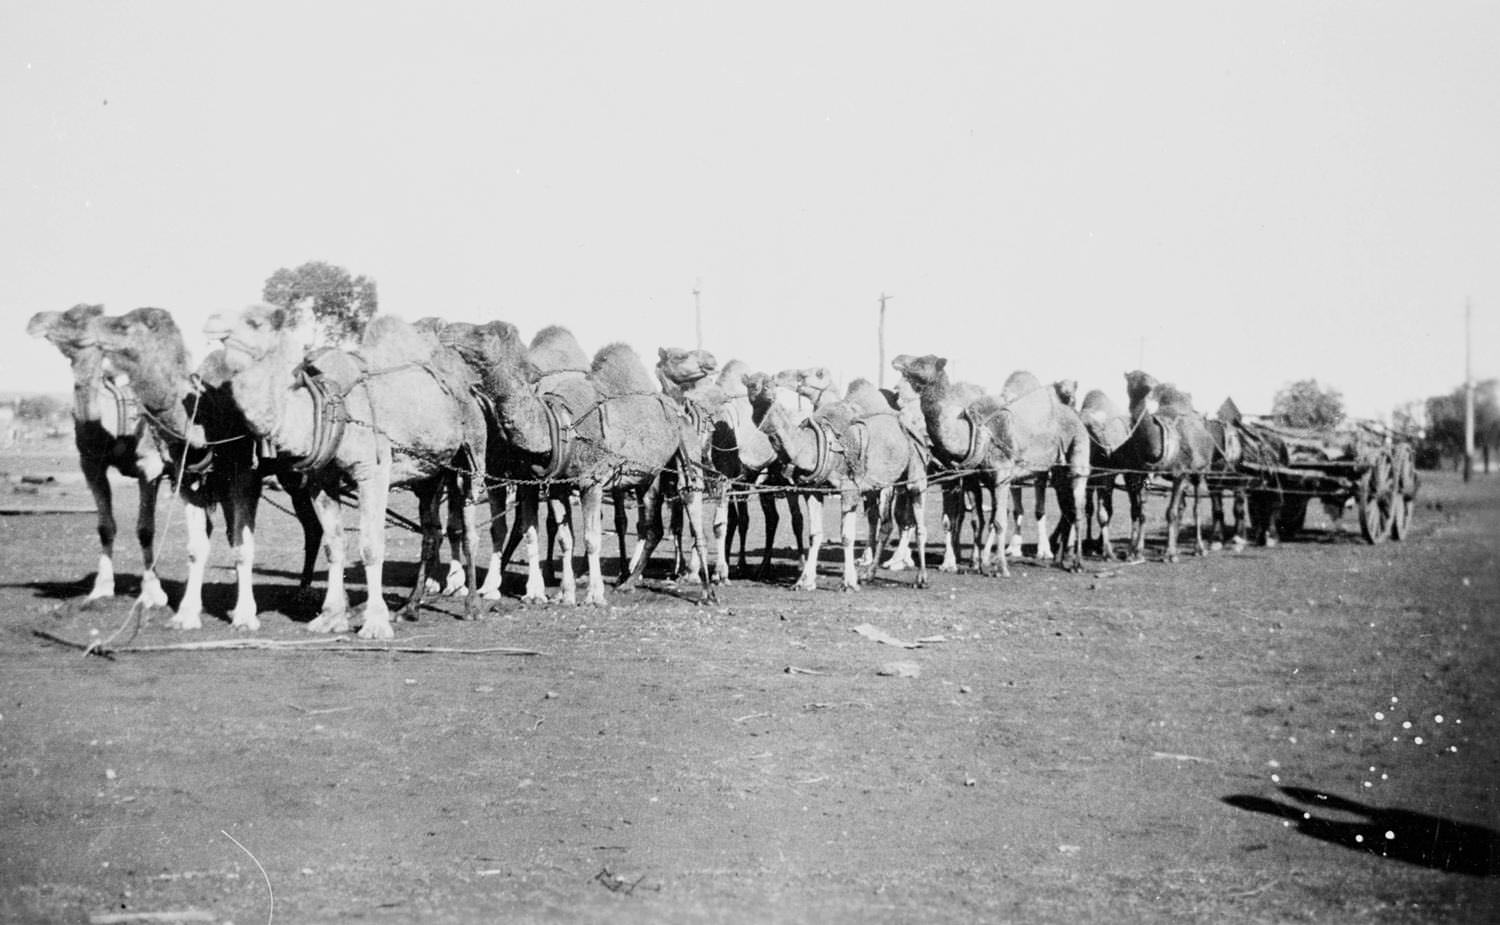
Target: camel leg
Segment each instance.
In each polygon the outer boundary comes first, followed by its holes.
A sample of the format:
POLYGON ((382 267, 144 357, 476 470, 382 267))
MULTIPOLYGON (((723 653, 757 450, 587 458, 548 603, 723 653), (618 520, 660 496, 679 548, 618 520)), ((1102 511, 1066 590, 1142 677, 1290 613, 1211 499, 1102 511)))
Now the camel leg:
MULTIPOLYGON (((730 501, 731 523, 730 530, 732 535, 738 539, 738 554, 737 565, 742 575, 748 569, 747 558, 747 542, 750 523, 748 498, 742 495, 730 501)), ((728 580, 728 570, 727 566, 722 570, 725 584, 728 580)))
POLYGON ((681 478, 681 495, 684 514, 693 544, 693 559, 700 562, 700 567, 693 572, 700 584, 699 605, 717 602, 717 594, 707 557, 706 534, 703 519, 703 505, 705 490, 696 476, 685 473, 681 478))
POLYGON ((304 544, 303 564, 298 587, 299 593, 305 593, 310 590, 315 569, 318 551, 323 539, 323 526, 306 484, 285 478, 281 482, 291 504, 295 516, 303 530, 304 544))
POLYGON ((957 551, 961 541, 961 532, 964 516, 964 490, 959 482, 950 482, 943 486, 941 495, 943 508, 943 530, 945 542, 944 555, 938 570, 944 573, 956 573, 959 569, 958 556, 957 551))
POLYGON ((627 593, 634 590, 652 555, 664 537, 661 513, 662 500, 658 478, 641 495, 640 513, 637 525, 638 541, 635 559, 629 572, 622 576, 616 587, 616 592, 627 593))
POLYGON ((1004 555, 1013 558, 1020 558, 1023 554, 1022 529, 1022 520, 1024 513, 1023 488, 1017 484, 1012 484, 1009 495, 1012 509, 1010 518, 1002 522, 1011 532, 1008 543, 1002 543, 1004 555))
POLYGON ((260 624, 253 586, 253 566, 255 554, 255 538, 256 511, 261 489, 259 477, 253 471, 246 477, 237 478, 231 490, 231 497, 225 507, 226 531, 236 562, 237 584, 236 604, 232 612, 232 629, 251 632, 259 630, 260 624))
POLYGON ((168 599, 156 573, 155 530, 159 480, 145 478, 138 480, 139 496, 137 528, 137 538, 142 551, 143 565, 138 603, 143 607, 163 607, 167 605, 168 599))
MULTIPOLYGON (((98 566, 88 600, 112 597, 115 592, 115 578, 113 566, 114 543, 117 531, 112 502, 112 491, 108 478, 108 464, 104 457, 90 454, 80 454, 80 464, 85 480, 96 504, 97 516, 97 531, 100 543, 98 566)), ((148 560, 147 569, 153 564, 153 560, 148 560)))
MULTIPOLYGON (((574 560, 575 540, 569 493, 565 489, 555 492, 548 502, 549 524, 555 525, 551 535, 559 550, 557 560, 560 564, 559 590, 556 602, 568 605, 577 605, 577 577, 574 560)), ((602 490, 595 508, 602 514, 602 490)), ((552 562, 554 557, 549 555, 547 562, 552 562)), ((589 528, 585 520, 584 531, 589 528)))
POLYGON ((1144 498, 1146 479, 1145 475, 1131 474, 1126 476, 1126 488, 1131 512, 1131 535, 1128 554, 1128 561, 1144 561, 1145 538, 1144 533, 1144 498))
POLYGON ((1057 547, 1056 554, 1059 561, 1067 570, 1075 572, 1082 570, 1083 547, 1083 518, 1087 492, 1088 474, 1071 471, 1068 476, 1069 493, 1065 495, 1059 493, 1061 511, 1059 528, 1062 534, 1062 540, 1057 547))
POLYGON ((929 581, 926 552, 927 534, 925 515, 925 507, 926 485, 910 488, 910 500, 907 506, 908 515, 911 519, 915 535, 914 560, 917 570, 915 587, 921 589, 928 587, 929 581))
POLYGON ((1174 476, 1169 494, 1166 514, 1167 522, 1167 544, 1165 556, 1167 562, 1174 563, 1180 560, 1178 534, 1180 530, 1187 483, 1187 476, 1174 476))
POLYGON ((980 573, 991 576, 993 567, 998 564, 999 574, 1004 577, 1010 577, 1007 558, 1003 551, 1004 543, 1003 533, 1010 520, 1009 506, 1011 497, 1006 485, 1001 484, 987 490, 991 507, 991 515, 983 521, 983 529, 980 553, 980 573))
POLYGON ((418 611, 427 594, 436 590, 435 582, 429 585, 429 570, 436 561, 443 536, 441 509, 444 491, 443 478, 433 478, 414 485, 413 490, 418 501, 419 519, 421 534, 421 551, 416 578, 408 598, 399 611, 400 619, 414 622, 418 617, 418 611))
POLYGON ((728 558, 732 544, 728 542, 731 525, 737 525, 735 507, 726 496, 715 507, 710 529, 712 534, 718 573, 717 580, 722 583, 728 583, 730 579, 729 572, 728 558))
MULTIPOLYGON (((757 576, 759 580, 764 581, 770 578, 775 539, 779 525, 779 514, 776 504, 776 495, 769 492, 762 492, 759 496, 765 527, 764 544, 761 561, 757 576)), ((796 503, 789 498, 788 504, 796 503)))
MULTIPOLYGON (((619 559, 619 573, 622 578, 633 571, 640 552, 639 536, 638 537, 635 551, 628 552, 628 495, 626 489, 618 489, 613 492, 614 523, 619 559)), ((637 522, 639 534, 639 525, 642 514, 638 512, 637 522)))
MULTIPOLYGON (((1192 513, 1195 541, 1195 556, 1205 556, 1207 552, 1202 530, 1200 515, 1200 497, 1202 490, 1202 476, 1194 475, 1190 477, 1192 483, 1193 495, 1192 513)), ((1215 492, 1216 498, 1219 493, 1215 492)))
POLYGON ((507 492, 505 485, 501 484, 496 487, 491 487, 487 492, 490 514, 489 531, 491 543, 491 555, 484 582, 480 585, 478 591, 482 598, 489 601, 498 601, 501 597, 501 586, 503 575, 503 559, 502 552, 508 542, 508 535, 506 514, 507 492))
POLYGON ((460 474, 456 488, 464 488, 461 494, 465 500, 460 509, 463 526, 461 549, 463 568, 463 588, 466 589, 464 619, 478 619, 481 615, 477 604, 481 597, 478 588, 477 571, 475 563, 475 552, 478 542, 477 507, 480 501, 479 492, 480 486, 470 474, 460 474))
POLYGON ((1109 531, 1113 513, 1114 477, 1110 476, 1108 481, 1094 490, 1096 509, 1095 514, 1099 528, 1099 545, 1101 556, 1107 560, 1115 560, 1117 557, 1113 547, 1109 531))
MULTIPOLYGON (((448 521, 446 526, 450 555, 447 575, 440 592, 447 597, 466 593, 473 585, 469 584, 464 563, 468 561, 464 554, 464 547, 470 542, 468 534, 474 522, 467 495, 457 490, 457 486, 450 485, 448 493, 448 521)), ((459 476, 461 482, 465 477, 459 476)))
MULTIPOLYGON (((592 606, 602 606, 605 602, 605 596, 601 560, 603 488, 598 486, 591 486, 581 492, 582 523, 588 572, 588 584, 584 602, 592 606)), ((638 548, 643 547, 646 541, 638 537, 638 548)), ((569 580, 565 591, 573 589, 573 583, 569 580)), ((649 557, 643 554, 640 561, 644 563, 649 557)), ((565 570, 565 576, 571 569, 570 563, 565 570)), ((566 602, 575 604, 576 598, 566 602)), ((571 537, 569 560, 571 564, 571 537)))
POLYGON ((388 606, 384 598, 383 583, 383 569, 385 554, 385 517, 390 487, 390 458, 388 449, 374 465, 369 466, 364 478, 358 482, 361 554, 366 577, 367 597, 363 611, 364 622, 358 634, 362 638, 383 640, 395 638, 388 606))
POLYGON ((808 529, 808 547, 801 574, 794 587, 799 590, 815 590, 818 558, 823 539, 823 517, 821 496, 816 493, 808 493, 806 497, 808 529))
MULTIPOLYGON (((809 501, 814 495, 806 495, 790 490, 784 497, 790 523, 793 533, 799 561, 805 561, 807 557, 807 548, 805 540, 804 524, 806 519, 811 516, 812 508, 809 501)), ((817 515, 821 523, 821 513, 817 515)), ((821 512, 821 506, 817 510, 821 512)))
POLYGON ((183 501, 184 522, 187 539, 188 577, 177 612, 168 622, 169 628, 187 630, 201 628, 201 595, 204 576, 210 551, 210 531, 207 509, 200 505, 183 501))
POLYGON ((892 514, 901 528, 896 541, 896 546, 887 559, 883 567, 891 571, 902 571, 913 566, 911 543, 915 531, 911 521, 911 492, 904 487, 895 492, 892 514))
POLYGON ((1045 474, 1038 474, 1034 490, 1034 519, 1037 536, 1037 546, 1035 558, 1041 561, 1047 561, 1061 555, 1061 549, 1055 549, 1047 529, 1046 502, 1046 493, 1049 481, 1045 474))
MULTIPOLYGON (((855 540, 857 535, 860 505, 863 498, 859 492, 843 492, 840 501, 840 518, 841 540, 843 548, 843 568, 842 591, 853 591, 859 589, 859 575, 855 552, 855 540)), ((872 543, 876 540, 872 531, 868 541, 872 543)), ((871 520, 879 514, 871 512, 871 520)))
POLYGON ((344 585, 346 548, 343 527, 342 508, 335 493, 314 488, 311 499, 321 524, 323 542, 328 568, 328 580, 323 603, 319 615, 307 625, 310 632, 347 632, 349 628, 347 592, 344 585))
POLYGON ((545 603, 549 600, 546 595, 545 582, 541 566, 541 545, 539 533, 539 516, 540 492, 536 486, 526 485, 519 488, 517 494, 517 508, 515 534, 524 542, 527 567, 527 580, 522 599, 526 603, 545 603))

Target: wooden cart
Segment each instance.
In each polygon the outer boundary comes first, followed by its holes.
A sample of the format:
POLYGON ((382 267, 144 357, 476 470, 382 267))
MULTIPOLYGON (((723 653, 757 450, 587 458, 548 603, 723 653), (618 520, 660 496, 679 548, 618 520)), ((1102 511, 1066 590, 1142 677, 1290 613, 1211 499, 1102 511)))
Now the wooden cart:
POLYGON ((1290 537, 1303 528, 1308 501, 1316 496, 1333 505, 1343 506, 1351 497, 1355 503, 1362 537, 1371 544, 1403 539, 1410 530, 1418 484, 1412 443, 1377 422, 1354 421, 1329 430, 1292 428, 1263 419, 1246 419, 1239 422, 1248 437, 1278 448, 1279 461, 1244 460, 1240 467, 1259 480, 1252 492, 1276 492, 1280 502, 1275 524, 1281 537, 1290 537))

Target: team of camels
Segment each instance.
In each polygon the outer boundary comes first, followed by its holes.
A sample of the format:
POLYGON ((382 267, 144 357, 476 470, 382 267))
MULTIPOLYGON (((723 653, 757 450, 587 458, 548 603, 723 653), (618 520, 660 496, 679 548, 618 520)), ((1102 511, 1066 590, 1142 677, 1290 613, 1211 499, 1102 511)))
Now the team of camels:
MULTIPOLYGON (((571 502, 579 500, 587 570, 583 602, 604 603, 603 509, 612 500, 620 560, 617 592, 633 588, 668 530, 662 507, 669 502, 679 546, 675 571, 695 581, 699 601, 710 601, 731 578, 731 559, 745 576, 749 497, 757 497, 765 518, 765 546, 756 576, 769 576, 781 504, 787 506, 800 559, 797 589, 816 588, 826 499, 837 499, 842 547, 841 588, 854 591, 880 569, 914 569, 917 588, 928 584, 925 500, 931 485, 942 486, 943 570, 1005 575, 1021 548, 1022 483, 1035 484, 1037 556, 1078 571, 1087 542, 1104 558, 1119 555, 1109 536, 1116 480, 1122 476, 1131 507, 1130 559, 1145 557, 1144 493, 1153 474, 1170 483, 1166 559, 1174 562, 1189 488, 1196 553, 1206 551, 1197 498, 1206 487, 1213 502, 1213 539, 1222 542, 1221 490, 1231 486, 1240 449, 1224 408, 1212 419, 1193 408, 1189 395, 1140 371, 1126 373, 1126 411, 1095 389, 1075 408, 1076 382, 1044 383, 1027 371, 1013 373, 998 392, 950 379, 944 357, 900 355, 891 364, 901 379, 893 390, 858 379, 841 388, 824 366, 765 373, 701 350, 661 347, 654 371, 626 344, 609 344, 590 357, 566 328, 548 326, 527 344, 513 324, 376 318, 355 348, 307 351, 286 310, 261 304, 213 316, 204 332, 221 346, 191 370, 183 335, 168 312, 149 307, 110 317, 97 305, 35 315, 27 331, 54 344, 73 365, 75 438, 85 478, 97 502, 101 551, 90 599, 113 596, 115 531, 107 469, 140 480, 141 605, 168 604, 155 570, 155 505, 162 478, 184 502, 190 575, 170 626, 198 628, 213 508, 220 507, 239 576, 232 626, 249 631, 259 627, 252 582, 257 504, 266 478, 280 479, 304 532, 303 590, 309 588, 320 545, 328 566, 325 593, 309 629, 387 639, 395 635, 383 579, 389 491, 406 486, 417 497, 422 550, 412 591, 400 612, 409 615, 434 590, 465 595, 465 616, 479 616, 500 594, 500 579, 516 549, 525 548, 525 601, 546 601, 549 574, 563 603, 577 603, 571 502), (356 616, 345 588, 343 499, 354 498, 368 596, 356 616), (487 499, 492 552, 481 584, 477 506, 487 499), (1044 493, 1050 485, 1060 506, 1057 529, 1046 531, 1044 493), (863 556, 854 551, 861 512, 868 532, 863 556), (446 575, 438 567, 445 534, 453 556, 446 575), (636 509, 636 546, 626 547, 631 503, 636 509), (706 526, 704 499, 719 499, 706 526), (556 575, 548 537, 560 547, 556 575)), ((1245 543, 1242 493, 1236 494, 1234 544, 1245 543)))

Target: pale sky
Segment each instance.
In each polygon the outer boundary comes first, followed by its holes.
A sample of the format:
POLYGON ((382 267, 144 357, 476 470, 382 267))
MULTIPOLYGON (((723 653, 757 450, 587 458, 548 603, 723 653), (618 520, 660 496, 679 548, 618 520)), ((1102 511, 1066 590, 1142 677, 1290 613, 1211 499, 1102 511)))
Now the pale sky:
POLYGON ((1475 375, 1500 376, 1500 5, 1493 2, 872 3, 299 3, 4 2, 0 15, 0 389, 66 390, 62 356, 23 333, 31 313, 100 301, 113 313, 148 304, 171 309, 201 356, 203 320, 212 312, 253 302, 274 270, 320 258, 376 279, 384 313, 515 322, 527 337, 548 323, 568 324, 588 350, 626 339, 653 363, 658 345, 693 346, 693 285, 701 280, 705 348, 765 370, 823 363, 848 378, 877 375, 877 296, 890 293, 886 353, 945 354, 955 377, 997 387, 1016 368, 1106 389, 1123 401, 1123 371, 1140 366, 1187 389, 1207 411, 1231 394, 1245 410, 1266 411, 1278 386, 1309 376, 1342 390, 1350 413, 1375 416, 1462 382, 1464 301, 1473 301, 1475 375))

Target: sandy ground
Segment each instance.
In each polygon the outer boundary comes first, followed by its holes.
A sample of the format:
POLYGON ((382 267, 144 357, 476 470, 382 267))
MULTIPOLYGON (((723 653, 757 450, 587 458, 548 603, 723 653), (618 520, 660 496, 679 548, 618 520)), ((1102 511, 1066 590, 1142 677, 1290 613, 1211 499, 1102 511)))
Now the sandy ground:
MULTIPOLYGON (((106 661, 38 638, 36 629, 80 641, 130 625, 130 597, 80 607, 97 554, 91 513, 8 513, 0 524, 0 920, 77 923, 113 913, 189 913, 211 922, 877 922, 1485 922, 1500 916, 1500 482, 1428 475, 1412 538, 1372 548, 1314 513, 1307 537, 1280 547, 1123 568, 1091 559, 1080 576, 1022 560, 1009 580, 937 574, 924 592, 904 572, 843 595, 829 555, 818 592, 790 591, 794 562, 787 552, 774 582, 734 581, 716 606, 699 607, 657 578, 605 608, 522 606, 511 597, 486 621, 461 622, 451 601, 397 626, 398 646, 536 649, 538 656, 306 650, 123 652, 106 661), (890 648, 853 631, 864 623, 905 641, 941 637, 916 649, 890 648), (909 662, 917 677, 880 675, 893 662, 909 662)), ((265 509, 260 544, 261 640, 302 640, 314 607, 294 592, 300 540, 291 517, 265 509)), ((10 511, 91 508, 64 450, 0 457, 10 511), (14 492, 19 475, 50 473, 55 483, 14 492)), ((129 641, 134 646, 228 639, 233 572, 217 537, 204 631, 174 634, 159 611, 129 641)), ((164 502, 162 575, 175 602, 185 573, 180 512, 164 502)), ((122 484, 121 592, 138 587, 132 489, 122 484)), ((416 540, 393 533, 394 580, 409 578, 416 540)))

